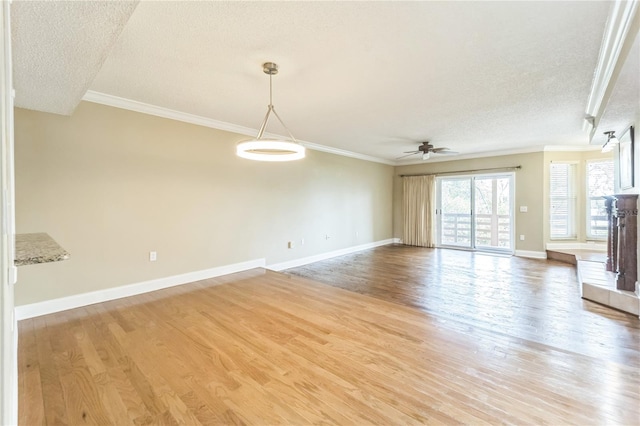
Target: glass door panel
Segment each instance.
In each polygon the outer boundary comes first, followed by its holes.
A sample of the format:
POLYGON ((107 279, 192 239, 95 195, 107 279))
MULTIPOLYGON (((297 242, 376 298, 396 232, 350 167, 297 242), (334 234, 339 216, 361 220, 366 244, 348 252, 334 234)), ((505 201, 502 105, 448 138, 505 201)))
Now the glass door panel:
POLYGON ((471 178, 445 178, 440 181, 440 195, 441 205, 439 222, 440 234, 440 244, 444 245, 455 246, 470 248, 472 243, 471 214, 471 178))
POLYGON ((475 247, 484 248, 510 250, 512 238, 511 231, 511 198, 510 177, 478 177, 474 179, 474 216, 475 238, 475 247))

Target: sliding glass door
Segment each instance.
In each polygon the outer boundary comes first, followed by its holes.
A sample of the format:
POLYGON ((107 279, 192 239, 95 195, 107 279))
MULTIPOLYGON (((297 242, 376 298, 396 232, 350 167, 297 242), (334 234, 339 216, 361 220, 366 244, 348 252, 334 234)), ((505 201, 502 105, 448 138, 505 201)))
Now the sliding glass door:
POLYGON ((438 207, 437 211, 438 245, 482 250, 512 252, 513 248, 513 174, 503 175, 484 175, 465 177, 438 177, 438 207))

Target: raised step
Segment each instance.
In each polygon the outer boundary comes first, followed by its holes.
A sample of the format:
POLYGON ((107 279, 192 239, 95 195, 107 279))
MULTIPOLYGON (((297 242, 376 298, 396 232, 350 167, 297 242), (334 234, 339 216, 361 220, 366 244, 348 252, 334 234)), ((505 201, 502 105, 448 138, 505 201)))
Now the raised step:
POLYGON ((594 250, 578 249, 556 249, 550 250, 546 250, 548 259, 556 260, 562 262, 576 265, 579 260, 599 262, 606 263, 606 252, 594 250))
POLYGON ((556 249, 546 250, 548 259, 555 260, 577 266, 578 279, 581 287, 581 297, 585 299, 625 312, 635 315, 640 317, 640 299, 635 292, 618 290, 615 283, 616 279, 616 273, 606 271, 605 265, 606 261, 606 252, 596 250, 576 249, 556 249))
POLYGON ((636 293, 628 291, 617 290, 615 283, 616 273, 606 271, 604 263, 592 261, 578 260, 577 263, 578 277, 581 287, 581 292, 582 298, 608 306, 637 316, 640 316, 640 299, 636 293))

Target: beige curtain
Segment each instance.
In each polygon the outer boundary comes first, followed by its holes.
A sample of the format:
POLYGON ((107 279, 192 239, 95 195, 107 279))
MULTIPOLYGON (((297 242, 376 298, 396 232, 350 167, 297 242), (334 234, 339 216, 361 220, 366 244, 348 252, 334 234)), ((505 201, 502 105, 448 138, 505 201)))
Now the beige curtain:
POLYGON ((404 222, 403 239, 403 243, 409 245, 427 247, 435 247, 435 241, 434 219, 435 215, 435 176, 432 175, 428 176, 412 176, 403 178, 403 216, 404 222))

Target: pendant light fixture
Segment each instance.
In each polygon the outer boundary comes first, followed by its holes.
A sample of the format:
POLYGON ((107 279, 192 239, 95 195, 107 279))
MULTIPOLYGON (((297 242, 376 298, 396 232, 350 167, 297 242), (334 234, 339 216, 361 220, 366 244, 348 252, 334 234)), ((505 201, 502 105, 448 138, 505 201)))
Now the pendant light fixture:
POLYGON ((272 62, 263 63, 263 72, 269 75, 269 87, 270 93, 268 110, 255 139, 248 141, 242 142, 237 145, 237 155, 243 158, 260 161, 289 161, 301 159, 305 157, 305 148, 298 143, 275 110, 272 99, 272 76, 278 74, 278 65, 272 62), (290 140, 284 139, 269 139, 263 137, 271 113, 273 113, 282 126, 289 133, 290 140))
POLYGON ((613 145, 619 144, 619 140, 615 137, 615 131, 607 131, 603 133, 608 136, 608 138, 604 145, 603 144, 602 151, 604 153, 609 152, 613 149, 613 145))

